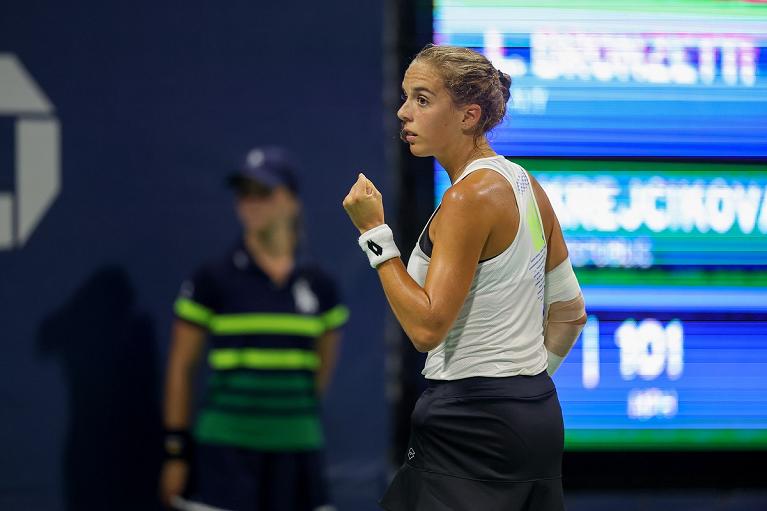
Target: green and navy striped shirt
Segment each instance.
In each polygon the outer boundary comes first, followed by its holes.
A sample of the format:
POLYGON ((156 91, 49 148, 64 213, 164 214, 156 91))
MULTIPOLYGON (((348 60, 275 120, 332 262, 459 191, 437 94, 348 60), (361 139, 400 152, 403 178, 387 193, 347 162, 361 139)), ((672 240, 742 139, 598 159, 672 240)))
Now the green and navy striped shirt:
POLYGON ((314 377, 320 361, 315 346, 317 338, 327 331, 341 327, 348 319, 348 309, 340 303, 333 282, 316 267, 298 264, 284 286, 278 286, 254 263, 243 245, 239 245, 222 260, 205 265, 184 283, 175 305, 176 317, 208 330, 209 338, 208 361, 211 371, 202 408, 195 427, 195 436, 199 442, 275 451, 310 450, 320 448, 323 442, 314 377))

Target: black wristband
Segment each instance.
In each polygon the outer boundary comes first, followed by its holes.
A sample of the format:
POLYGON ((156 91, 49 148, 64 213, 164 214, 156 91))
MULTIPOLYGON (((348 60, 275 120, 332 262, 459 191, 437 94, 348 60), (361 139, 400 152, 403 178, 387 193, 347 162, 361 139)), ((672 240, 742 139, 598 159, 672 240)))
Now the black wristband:
POLYGON ((169 429, 164 431, 164 451, 166 459, 171 459, 188 460, 191 458, 192 444, 192 439, 188 430, 175 430, 169 429))

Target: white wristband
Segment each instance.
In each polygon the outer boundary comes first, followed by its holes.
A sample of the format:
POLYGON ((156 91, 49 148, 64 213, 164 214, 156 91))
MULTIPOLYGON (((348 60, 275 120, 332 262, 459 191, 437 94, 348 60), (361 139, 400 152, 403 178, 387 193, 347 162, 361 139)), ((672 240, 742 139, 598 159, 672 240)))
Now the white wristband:
POLYGON ((383 224, 367 231, 360 236, 358 240, 359 245, 368 257, 371 267, 375 268, 382 263, 393 258, 399 257, 400 253, 394 241, 392 232, 390 228, 387 224, 383 224))
POLYGON ((548 361, 547 368, 547 372, 549 376, 553 376, 561 364, 565 357, 562 357, 551 352, 547 350, 548 361))

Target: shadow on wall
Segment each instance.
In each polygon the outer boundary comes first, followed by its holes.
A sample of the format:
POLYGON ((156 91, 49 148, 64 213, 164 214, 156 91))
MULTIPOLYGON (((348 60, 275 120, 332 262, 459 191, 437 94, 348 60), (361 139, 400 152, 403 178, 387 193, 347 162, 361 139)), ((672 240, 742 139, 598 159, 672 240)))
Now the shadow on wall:
POLYGON ((99 270, 90 277, 63 306, 44 321, 39 332, 38 347, 43 354, 55 357, 61 362, 69 389, 69 425, 62 463, 62 476, 67 511, 158 509, 157 484, 161 458, 161 429, 156 341, 151 319, 137 310, 135 294, 128 275, 124 269, 111 266, 99 270))

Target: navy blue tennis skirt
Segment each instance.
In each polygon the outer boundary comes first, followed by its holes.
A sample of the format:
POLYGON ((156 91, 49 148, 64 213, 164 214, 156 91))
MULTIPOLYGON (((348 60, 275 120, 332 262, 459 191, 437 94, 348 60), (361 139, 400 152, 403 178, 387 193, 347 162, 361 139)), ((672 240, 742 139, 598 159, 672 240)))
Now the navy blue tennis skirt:
POLYGON ((561 465, 564 437, 562 414, 553 380, 544 372, 535 376, 519 376, 499 378, 475 377, 451 381, 429 380, 429 385, 417 402, 411 417, 411 434, 405 462, 396 474, 380 503, 383 510, 394 511, 559 511, 564 509, 561 479, 561 465))

